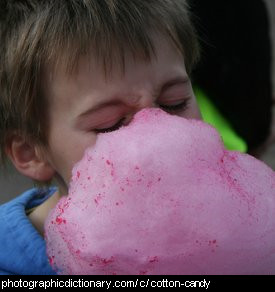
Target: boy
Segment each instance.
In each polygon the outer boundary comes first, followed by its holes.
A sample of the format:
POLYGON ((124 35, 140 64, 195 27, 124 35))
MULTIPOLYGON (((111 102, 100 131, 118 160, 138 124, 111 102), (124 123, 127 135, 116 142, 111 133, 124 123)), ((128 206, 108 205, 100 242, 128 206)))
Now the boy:
POLYGON ((0 144, 3 163, 8 156, 18 171, 45 186, 55 178, 58 188, 44 188, 30 190, 0 208, 1 225, 0 230, 0 274, 54 274, 48 262, 43 237, 44 222, 49 212, 62 196, 66 196, 73 166, 82 156, 86 148, 95 144, 97 133, 117 130, 121 125, 127 125, 135 113, 145 107, 159 107, 170 113, 189 118, 201 118, 188 76, 199 55, 197 40, 189 18, 186 1, 182 0, 47 0, 43 1, 35 0, 1 1, 0 48, 0 85, 0 144))

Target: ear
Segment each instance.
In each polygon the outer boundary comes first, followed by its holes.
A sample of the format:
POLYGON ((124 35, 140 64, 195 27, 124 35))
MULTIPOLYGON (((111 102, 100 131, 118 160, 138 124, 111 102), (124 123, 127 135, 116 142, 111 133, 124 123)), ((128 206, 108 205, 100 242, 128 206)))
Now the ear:
POLYGON ((28 141, 24 138, 19 135, 12 135, 9 140, 6 150, 7 154, 13 163, 16 169, 22 174, 34 180, 41 182, 46 182, 51 180, 55 174, 55 170, 51 166, 47 160, 43 156, 37 144, 28 141))

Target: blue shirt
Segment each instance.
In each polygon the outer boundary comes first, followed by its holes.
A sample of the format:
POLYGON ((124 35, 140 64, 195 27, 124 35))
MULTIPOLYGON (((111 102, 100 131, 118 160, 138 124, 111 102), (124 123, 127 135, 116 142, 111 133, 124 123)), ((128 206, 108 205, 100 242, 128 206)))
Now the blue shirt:
POLYGON ((55 274, 50 265, 46 253, 46 245, 45 241, 31 223, 26 214, 26 210, 39 205, 51 196, 56 190, 56 188, 50 188, 46 190, 31 189, 13 200, 0 206, 0 275, 53 275, 55 274))

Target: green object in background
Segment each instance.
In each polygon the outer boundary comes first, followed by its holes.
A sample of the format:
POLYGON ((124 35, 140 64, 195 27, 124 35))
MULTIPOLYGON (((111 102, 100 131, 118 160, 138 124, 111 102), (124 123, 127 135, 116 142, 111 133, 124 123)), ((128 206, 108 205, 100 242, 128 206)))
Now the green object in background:
POLYGON ((228 121, 226 120, 215 106, 201 89, 195 86, 194 91, 195 95, 204 121, 210 124, 215 127, 220 134, 224 143, 225 147, 229 150, 233 150, 243 152, 247 152, 247 145, 245 141, 236 133, 228 121))

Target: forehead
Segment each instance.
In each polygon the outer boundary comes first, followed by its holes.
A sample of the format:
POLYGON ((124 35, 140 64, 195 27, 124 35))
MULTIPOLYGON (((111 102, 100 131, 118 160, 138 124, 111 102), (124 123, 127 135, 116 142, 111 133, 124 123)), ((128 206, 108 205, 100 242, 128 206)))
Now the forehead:
POLYGON ((63 103, 70 104, 70 99, 77 99, 81 96, 84 96, 93 92, 99 96, 106 94, 108 90, 112 91, 118 85, 121 89, 133 87, 138 80, 148 81, 148 78, 152 80, 165 78, 161 75, 171 74, 175 71, 185 69, 183 56, 180 50, 165 36, 161 34, 153 34, 152 39, 154 49, 149 59, 143 56, 135 55, 129 50, 125 50, 123 57, 115 52, 107 67, 104 65, 104 59, 100 59, 94 54, 92 48, 89 54, 84 55, 79 58, 74 70, 68 70, 65 60, 57 66, 51 66, 49 65, 44 67, 43 76, 42 91, 51 104, 55 104, 59 101, 63 101, 63 103))
POLYGON ((128 44, 123 47, 118 48, 116 43, 108 54, 101 55, 94 46, 91 45, 88 53, 78 55, 73 53, 68 50, 61 55, 57 54, 55 59, 51 59, 50 61, 43 64, 42 77, 48 81, 52 81, 57 78, 61 77, 70 80, 75 79, 83 69, 90 72, 93 70, 100 70, 98 73, 106 78, 106 82, 111 77, 112 73, 118 74, 121 77, 126 74, 126 65, 132 65, 134 66, 138 63, 148 63, 148 64, 166 57, 165 55, 173 53, 183 58, 183 50, 176 45, 167 35, 157 32, 151 32, 151 42, 148 48, 137 47, 136 49, 130 48, 128 44))

